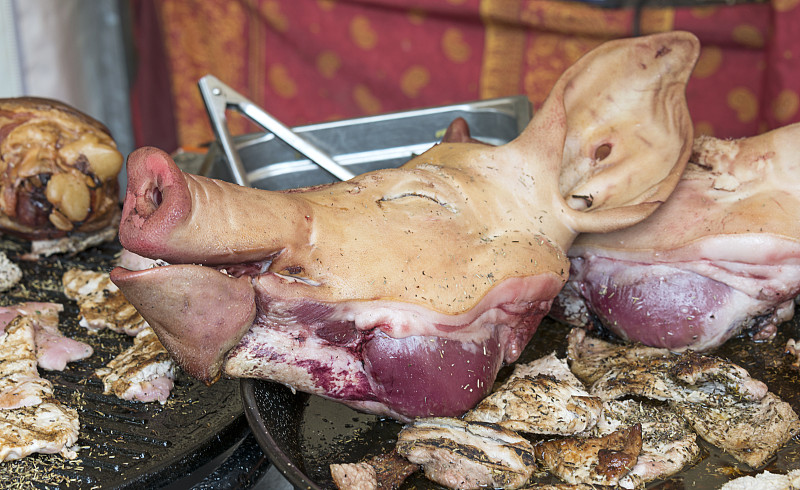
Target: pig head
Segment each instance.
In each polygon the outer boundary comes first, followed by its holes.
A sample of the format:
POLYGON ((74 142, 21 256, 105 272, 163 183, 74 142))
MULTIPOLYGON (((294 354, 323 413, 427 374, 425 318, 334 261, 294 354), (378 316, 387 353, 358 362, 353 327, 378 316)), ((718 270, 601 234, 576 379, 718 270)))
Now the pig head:
POLYGON ((407 420, 415 416, 460 415, 488 393, 501 364, 516 361, 567 278, 569 264, 564 253, 578 232, 607 232, 640 221, 655 210, 674 188, 689 156, 692 131, 684 97, 685 85, 700 49, 692 34, 677 32, 604 44, 580 60, 559 79, 544 105, 517 139, 498 148, 473 142, 457 122, 444 141, 399 168, 375 171, 332 185, 278 192, 250 189, 181 172, 167 154, 149 147, 135 151, 128 159, 128 186, 119 236, 125 249, 173 264, 141 271, 116 268, 110 275, 186 372, 209 383, 222 375, 268 379, 346 403, 355 408, 407 420))
POLYGON ((759 340, 774 336, 779 324, 792 318, 795 298, 800 292, 800 182, 800 124, 795 124, 754 137, 724 141, 706 135, 697 139, 687 169, 670 199, 652 215, 635 226, 609 234, 587 234, 579 237, 569 252, 573 268, 569 283, 558 297, 552 315, 576 325, 592 327, 594 317, 614 332, 626 339, 678 351, 689 349, 700 351, 716 347, 746 330, 759 340))

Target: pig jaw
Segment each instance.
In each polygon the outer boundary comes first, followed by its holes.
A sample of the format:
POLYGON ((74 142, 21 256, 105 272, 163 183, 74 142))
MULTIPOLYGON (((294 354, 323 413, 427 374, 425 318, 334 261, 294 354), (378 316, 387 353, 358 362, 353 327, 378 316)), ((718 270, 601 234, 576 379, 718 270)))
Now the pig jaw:
POLYGON ((259 312, 250 330, 225 358, 223 370, 226 375, 270 380, 283 383, 296 389, 336 400, 354 408, 405 420, 426 416, 458 416, 470 408, 488 393, 501 366, 517 359, 551 305, 553 295, 561 286, 561 279, 553 274, 519 279, 509 279, 498 285, 470 312, 456 316, 437 313, 423 307, 391 301, 357 301, 329 304, 303 299, 278 297, 264 290, 256 294, 259 312))
POLYGON ((111 271, 111 279, 124 292, 125 296, 155 330, 160 340, 183 369, 190 375, 209 384, 218 379, 224 356, 242 337, 251 326, 256 313, 253 288, 248 277, 234 278, 211 268, 189 265, 176 265, 137 271, 131 271, 118 267, 111 271))

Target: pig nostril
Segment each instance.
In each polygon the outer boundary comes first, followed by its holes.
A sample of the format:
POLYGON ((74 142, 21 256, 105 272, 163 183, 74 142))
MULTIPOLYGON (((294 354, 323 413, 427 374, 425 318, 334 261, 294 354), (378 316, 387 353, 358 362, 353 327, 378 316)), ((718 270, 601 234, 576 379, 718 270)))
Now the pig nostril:
POLYGON ((610 144, 603 144, 598 147, 595 151, 594 157, 596 161, 602 161, 610 155, 612 148, 610 144))
POLYGON ((162 194, 158 186, 151 191, 151 200, 154 206, 154 208, 158 208, 161 205, 163 198, 162 194))

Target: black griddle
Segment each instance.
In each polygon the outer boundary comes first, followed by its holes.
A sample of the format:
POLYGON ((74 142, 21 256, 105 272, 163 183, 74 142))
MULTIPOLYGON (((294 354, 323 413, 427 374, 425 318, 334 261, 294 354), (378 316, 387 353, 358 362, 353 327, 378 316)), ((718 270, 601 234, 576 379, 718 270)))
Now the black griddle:
MULTIPOLYGON (((336 490, 330 475, 329 465, 335 463, 354 463, 391 450, 402 424, 390 419, 358 412, 336 402, 302 393, 294 393, 283 385, 263 380, 242 380, 242 392, 246 414, 256 439, 279 471, 299 490, 336 490)), ((745 368, 755 378, 764 381, 770 389, 800 413, 800 371, 791 365, 793 359, 783 353, 788 338, 800 339, 800 314, 795 319, 782 325, 775 339, 765 342, 753 342, 747 335, 731 340, 710 354, 727 358, 745 368)), ((677 490, 700 488, 718 488, 731 479, 765 470, 775 473, 783 473, 800 468, 800 442, 796 436, 762 469, 755 471, 697 437, 702 450, 700 461, 669 478, 649 483, 646 489, 677 490)), ((525 364, 554 351, 560 359, 566 356, 566 338, 569 328, 546 317, 518 361, 525 364)), ((400 490, 445 490, 418 472, 401 485, 400 490)), ((541 483, 562 483, 556 477, 546 476, 536 480, 541 483)), ((498 380, 508 376, 513 367, 508 365, 501 370, 498 380)))
POLYGON ((13 488, 24 481, 26 488, 115 488, 123 489, 154 488, 247 488, 266 472, 270 462, 243 452, 250 432, 243 411, 237 380, 223 379, 209 387, 179 371, 171 397, 166 404, 130 402, 103 393, 103 383, 92 374, 132 344, 132 338, 110 331, 93 334, 78 325, 78 305, 64 296, 60 280, 64 272, 72 267, 108 272, 121 249, 119 242, 112 242, 71 256, 54 256, 31 262, 19 261, 19 256, 28 250, 27 242, 0 236, 0 249, 24 271, 21 284, 0 295, 0 306, 29 301, 57 302, 65 305, 60 317, 60 328, 65 335, 92 345, 95 354, 85 360, 69 364, 63 372, 40 371, 41 375, 53 382, 56 398, 78 411, 81 425, 78 443, 80 447, 77 460, 69 461, 58 455, 34 454, 17 461, 0 463, 0 488, 13 488), (226 462, 233 454, 253 465, 249 468, 238 468, 235 462, 226 462), (230 471, 242 476, 230 477, 230 471))

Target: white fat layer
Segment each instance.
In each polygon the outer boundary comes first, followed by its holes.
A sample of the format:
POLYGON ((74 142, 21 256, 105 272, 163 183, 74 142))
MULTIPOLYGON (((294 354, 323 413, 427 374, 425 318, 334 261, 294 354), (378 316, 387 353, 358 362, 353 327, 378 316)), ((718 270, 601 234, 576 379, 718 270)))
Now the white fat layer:
MULTIPOLYGON (((800 247, 785 240, 777 241, 767 241, 761 244, 742 241, 722 240, 718 243, 707 243, 702 247, 691 246, 665 254, 654 252, 646 255, 636 252, 632 253, 597 249, 589 249, 570 251, 571 256, 589 258, 593 256, 607 258, 627 264, 658 267, 662 266, 692 272, 727 285, 755 299, 773 301, 795 297, 800 291, 800 247), (725 247, 737 248, 747 256, 737 257, 738 253, 720 253, 715 257, 712 251, 728 252, 725 247)), ((625 268, 620 265, 620 274, 625 268)))
MULTIPOLYGON (((411 336, 431 336, 479 343, 485 341, 492 333, 486 326, 504 326, 510 328, 519 328, 522 314, 534 308, 549 308, 550 296, 546 293, 555 279, 549 275, 507 279, 499 283, 486 294, 477 305, 467 312, 455 315, 438 312, 421 305, 390 300, 348 301, 322 304, 333 307, 333 311, 326 316, 326 320, 352 322, 358 330, 366 331, 378 328, 393 338, 403 338, 411 336)), ((271 312, 278 312, 287 309, 277 304, 281 301, 272 297, 271 312)), ((274 316, 276 323, 292 322, 291 318, 274 316)), ((287 302, 285 306, 290 307, 292 303, 287 302)))
POLYGON ((339 392, 362 382, 367 376, 362 363, 358 361, 346 349, 330 345, 326 342, 313 336, 298 339, 299 335, 289 329, 273 325, 264 326, 256 324, 250 330, 229 354, 223 367, 224 373, 234 377, 269 379, 284 384, 297 390, 314 394, 334 396, 339 392), (308 367, 307 360, 314 360, 329 371, 329 386, 323 390, 315 380, 308 367), (264 356, 265 349, 277 354, 273 356, 264 356))

